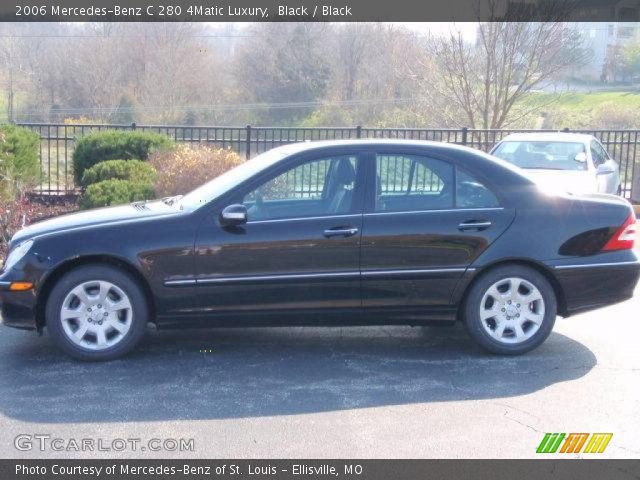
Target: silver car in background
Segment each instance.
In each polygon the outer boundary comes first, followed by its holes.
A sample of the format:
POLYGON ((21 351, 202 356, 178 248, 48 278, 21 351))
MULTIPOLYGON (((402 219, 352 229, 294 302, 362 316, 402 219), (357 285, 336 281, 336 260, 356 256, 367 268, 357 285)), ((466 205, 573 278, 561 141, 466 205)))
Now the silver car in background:
POLYGON ((520 133, 507 136, 492 148, 491 154, 526 170, 528 176, 544 188, 581 194, 586 193, 604 193, 620 195, 621 187, 618 164, 606 151, 600 142, 593 135, 583 134, 551 132, 547 133, 520 133))

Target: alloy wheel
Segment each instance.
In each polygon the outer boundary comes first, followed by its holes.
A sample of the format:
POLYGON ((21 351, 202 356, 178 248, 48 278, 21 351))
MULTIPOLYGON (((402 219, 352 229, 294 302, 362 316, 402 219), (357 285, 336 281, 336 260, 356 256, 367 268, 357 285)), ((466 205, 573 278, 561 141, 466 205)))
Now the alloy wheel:
POLYGON ((530 282, 522 278, 516 277, 512 277, 499 280, 490 286, 484 294, 481 301, 479 314, 483 328, 493 339, 501 343, 510 344, 516 344, 523 343, 534 335, 541 327, 545 314, 545 304, 542 294, 538 288, 530 282))
POLYGON ((116 285, 110 282, 101 280, 82 282, 72 289, 65 297, 60 312, 60 316, 64 333, 71 342, 83 348, 93 350, 104 350, 117 344, 125 338, 131 327, 133 318, 133 311, 130 300, 126 293, 116 285))

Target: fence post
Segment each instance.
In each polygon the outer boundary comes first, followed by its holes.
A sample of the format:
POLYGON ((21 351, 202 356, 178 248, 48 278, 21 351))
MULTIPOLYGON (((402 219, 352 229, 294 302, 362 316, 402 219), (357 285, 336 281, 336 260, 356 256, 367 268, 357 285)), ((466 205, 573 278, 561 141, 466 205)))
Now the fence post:
POLYGON ((247 125, 246 128, 246 148, 245 155, 247 160, 250 159, 251 151, 251 125, 247 125))
POLYGON ((356 138, 359 139, 361 138, 362 128, 363 127, 359 125, 357 126, 356 127, 356 138))
POLYGON ((462 130, 462 145, 467 145, 468 128, 467 127, 463 127, 462 130))

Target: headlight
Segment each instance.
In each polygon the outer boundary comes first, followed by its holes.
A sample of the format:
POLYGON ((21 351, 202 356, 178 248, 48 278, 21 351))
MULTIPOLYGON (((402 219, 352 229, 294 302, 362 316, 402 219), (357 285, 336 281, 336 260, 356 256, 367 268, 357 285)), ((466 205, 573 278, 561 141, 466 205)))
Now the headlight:
POLYGON ((10 251, 3 268, 4 271, 8 271, 28 253, 33 244, 33 240, 28 240, 21 243, 10 251))

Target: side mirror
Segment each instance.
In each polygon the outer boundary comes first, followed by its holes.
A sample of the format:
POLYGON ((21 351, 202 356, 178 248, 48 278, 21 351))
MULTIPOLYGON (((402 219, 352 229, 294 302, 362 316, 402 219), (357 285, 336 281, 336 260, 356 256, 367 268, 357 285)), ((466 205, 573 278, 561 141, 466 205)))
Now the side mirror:
POLYGON ((581 163, 585 163, 587 160, 587 156, 585 152, 580 152, 576 154, 574 158, 574 161, 581 163))
POLYGON ((248 218, 247 209, 244 205, 240 204, 235 204, 227 206, 220 214, 219 220, 222 226, 237 226, 241 225, 246 224, 248 218))
POLYGON ((607 164, 601 164, 597 167, 596 174, 599 175, 604 175, 613 174, 615 170, 614 169, 613 167, 607 164))

